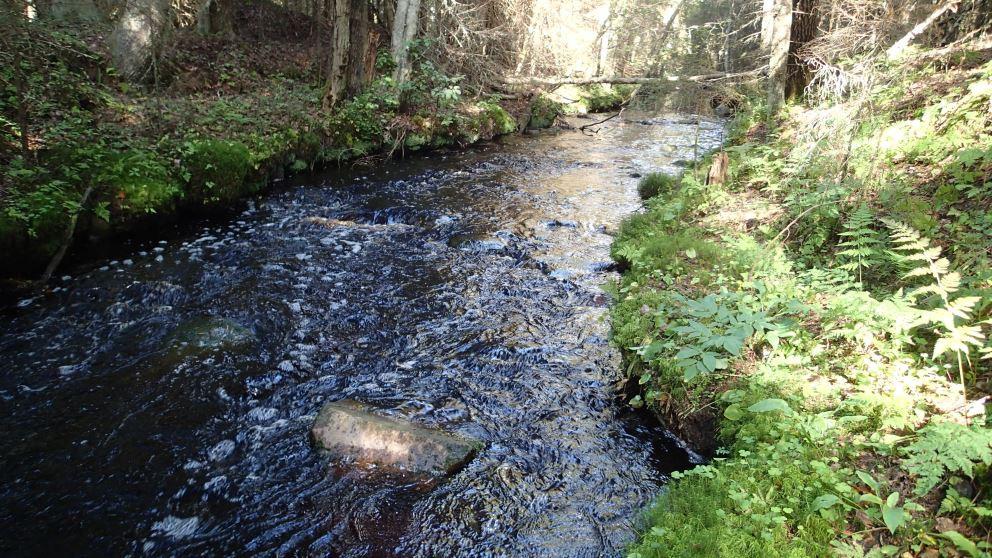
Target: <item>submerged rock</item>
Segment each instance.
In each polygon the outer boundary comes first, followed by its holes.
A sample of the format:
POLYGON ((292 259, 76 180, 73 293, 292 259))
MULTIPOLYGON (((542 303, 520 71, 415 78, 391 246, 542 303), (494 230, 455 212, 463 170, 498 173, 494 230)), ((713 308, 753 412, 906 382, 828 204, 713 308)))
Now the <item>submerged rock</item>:
POLYGON ((434 476, 448 475, 454 473, 472 457, 480 443, 400 419, 375 415, 367 405, 353 400, 341 400, 325 404, 317 416, 311 431, 312 442, 319 449, 329 454, 334 461, 359 465, 373 465, 387 469, 434 476))
POLYGON ((180 358, 199 355, 215 350, 231 350, 247 346, 255 341, 254 333, 249 329, 229 319, 217 317, 204 317, 182 324, 173 334, 170 338, 171 349, 170 354, 173 358, 180 358))

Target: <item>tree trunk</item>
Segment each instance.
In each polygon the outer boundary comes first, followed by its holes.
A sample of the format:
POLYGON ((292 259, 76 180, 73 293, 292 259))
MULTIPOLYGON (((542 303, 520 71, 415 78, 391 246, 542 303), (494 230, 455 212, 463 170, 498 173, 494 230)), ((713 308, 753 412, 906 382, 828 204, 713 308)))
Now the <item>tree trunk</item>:
POLYGON ((325 109, 332 109, 345 97, 349 73, 348 57, 350 48, 350 22, 351 0, 334 0, 334 8, 333 31, 334 41, 331 56, 331 63, 322 103, 325 109))
POLYGON ((348 56, 350 69, 346 91, 348 97, 352 97, 360 93, 368 81, 367 64, 367 57, 370 45, 369 20, 369 5, 368 0, 351 0, 350 39, 350 51, 348 56))
POLYGON ((918 24, 889 48, 886 52, 886 56, 889 60, 893 60, 899 57, 913 41, 917 37, 922 34, 938 19, 946 12, 952 10, 956 10, 960 0, 950 0, 941 5, 924 20, 918 24))
POLYGON ((713 157, 710 169, 707 174, 706 185, 720 185, 725 184, 729 167, 729 158, 727 152, 721 152, 713 157))
POLYGON ((409 44, 417 35, 419 20, 420 0, 397 0, 392 31, 391 50, 396 66, 394 78, 398 84, 406 80, 411 70, 408 54, 409 44))
MULTIPOLYGON (((772 7, 773 11, 770 18, 763 17, 763 21, 767 21, 771 27, 768 31, 769 47, 769 66, 767 86, 767 101, 769 117, 775 114, 781 107, 785 99, 785 91, 793 14, 793 7, 792 0, 774 0, 772 7)), ((762 32, 764 38, 765 32, 764 28, 762 32)))
POLYGON ((26 164, 29 160, 30 153, 29 130, 28 96, 27 93, 26 80, 22 66, 22 54, 19 49, 15 49, 14 61, 16 80, 16 89, 18 125, 20 129, 20 138, 21 154, 26 164))
POLYGON ((764 52, 769 52, 771 48, 771 37, 774 21, 775 8, 776 0, 763 0, 762 5, 761 32, 761 47, 764 52))
POLYGON ((234 13, 233 0, 210 0, 210 22, 209 29, 211 34, 228 36, 233 35, 234 29, 234 13))
POLYGON ((786 99, 795 99, 802 95, 811 78, 811 73, 809 67, 800 55, 801 49, 815 37, 818 25, 818 11, 817 0, 795 0, 789 50, 785 95, 786 99))
POLYGON ((229 36, 233 35, 234 27, 234 15, 233 0, 207 0, 200 8, 197 15, 196 26, 198 32, 203 35, 214 35, 229 36))
POLYGON ((162 38, 168 29, 170 4, 169 0, 129 0, 117 21, 109 38, 112 61, 120 75, 133 80, 142 78, 147 70, 148 64, 162 43, 162 38))

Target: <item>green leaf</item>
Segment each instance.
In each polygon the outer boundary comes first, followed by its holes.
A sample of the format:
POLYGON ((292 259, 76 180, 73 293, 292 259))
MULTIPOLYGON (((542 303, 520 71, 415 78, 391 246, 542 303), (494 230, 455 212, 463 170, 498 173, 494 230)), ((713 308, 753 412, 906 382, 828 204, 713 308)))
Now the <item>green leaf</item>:
POLYGON ((905 522, 906 516, 902 507, 891 507, 887 505, 883 505, 881 508, 883 520, 886 526, 892 534, 905 522))
POLYGON ((884 502, 877 495, 869 493, 865 493, 867 494, 862 494, 859 498, 859 502, 866 502, 880 506, 884 506, 884 502))
POLYGON ((899 492, 892 492, 887 498, 885 504, 890 507, 894 507, 898 504, 899 498, 899 492))
POLYGON ((879 483, 870 475, 862 471, 856 471, 856 474, 864 483, 875 491, 878 491, 880 487, 879 483))
POLYGON ((707 371, 712 372, 716 370, 717 363, 716 354, 711 352, 704 352, 701 357, 703 366, 705 367, 707 371))
POLYGON ((736 403, 741 401, 745 394, 743 390, 736 389, 732 389, 723 392, 720 396, 719 399, 726 402, 736 403))
POLYGON ((830 508, 840 502, 840 498, 833 494, 824 494, 814 499, 811 505, 811 511, 816 511, 822 509, 830 508))
POLYGON ((981 553, 976 544, 966 537, 955 531, 945 531, 939 535, 953 543, 958 549, 975 558, 979 557, 981 553))
POLYGON ((743 348, 744 340, 737 337, 729 336, 723 340, 723 348, 733 355, 738 356, 743 348))
POLYGON ((744 414, 739 404, 733 404, 728 406, 724 412, 724 416, 728 419, 734 421, 740 420, 744 415, 744 414))
POLYGON ((766 398, 752 405, 748 408, 748 411, 756 413, 779 411, 786 413, 791 413, 791 408, 784 400, 775 398, 766 398))

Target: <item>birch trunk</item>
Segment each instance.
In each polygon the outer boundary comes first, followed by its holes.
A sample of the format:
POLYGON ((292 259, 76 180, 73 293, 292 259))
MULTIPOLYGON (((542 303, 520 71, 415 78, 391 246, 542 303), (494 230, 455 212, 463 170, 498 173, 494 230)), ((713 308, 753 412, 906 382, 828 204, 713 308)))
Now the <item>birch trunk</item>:
POLYGON ((129 79, 141 79, 146 72, 149 62, 155 54, 155 50, 161 45, 161 37, 168 28, 170 4, 168 0, 132 0, 128 1, 109 38, 111 55, 114 66, 120 74, 129 79))
POLYGON ((348 61, 350 42, 350 16, 351 0, 334 0, 333 37, 333 45, 331 55, 331 63, 323 99, 323 105, 325 109, 333 109, 345 96, 348 83, 349 66, 348 61))
POLYGON ((772 14, 768 20, 771 27, 768 31, 769 47, 769 72, 767 86, 767 100, 769 117, 775 114, 784 103, 787 74, 793 12, 792 0, 774 0, 772 14))
POLYGON ((887 49, 886 54, 887 59, 892 60, 899 58, 916 37, 923 33, 938 19, 948 11, 956 10, 960 0, 951 0, 941 5, 924 20, 917 25, 895 43, 887 49))
POLYGON ((410 74, 410 63, 408 54, 409 44, 416 36, 418 29, 420 4, 420 0, 397 0, 392 31, 391 47, 392 55, 396 64, 394 78, 397 83, 403 83, 410 74))

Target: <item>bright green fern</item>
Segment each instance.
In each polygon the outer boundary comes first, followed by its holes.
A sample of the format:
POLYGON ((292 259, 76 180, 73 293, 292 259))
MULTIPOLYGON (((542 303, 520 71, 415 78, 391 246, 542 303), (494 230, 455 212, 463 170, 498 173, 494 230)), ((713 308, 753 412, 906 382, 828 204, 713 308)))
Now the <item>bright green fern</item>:
POLYGON ((912 326, 931 325, 938 337, 934 345, 932 358, 936 359, 945 354, 955 354, 963 395, 965 395, 965 379, 964 375, 965 361, 970 365, 969 351, 973 347, 980 349, 984 346, 984 336, 979 325, 968 324, 972 319, 972 313, 981 299, 975 296, 953 296, 960 288, 961 278, 959 273, 950 271, 950 262, 941 256, 942 248, 931 243, 930 239, 923 237, 913 228, 894 220, 882 220, 890 229, 896 251, 903 253, 902 260, 916 266, 903 276, 908 278, 929 276, 933 281, 928 284, 918 287, 906 294, 909 299, 916 301, 918 307, 931 297, 938 297, 938 302, 930 308, 921 310, 920 318, 912 326))
POLYGON ((954 423, 947 422, 928 425, 918 432, 918 438, 902 451, 906 456, 901 467, 917 477, 916 493, 922 496, 938 485, 947 474, 962 474, 973 479, 975 466, 979 464, 992 465, 992 429, 975 426, 970 427, 954 423))
POLYGON ((839 268, 856 273, 859 283, 863 283, 863 272, 881 263, 880 241, 875 230, 871 226, 876 217, 867 205, 863 203, 848 215, 843 224, 844 231, 838 235, 847 239, 837 245, 845 249, 836 254, 845 261, 839 268))

